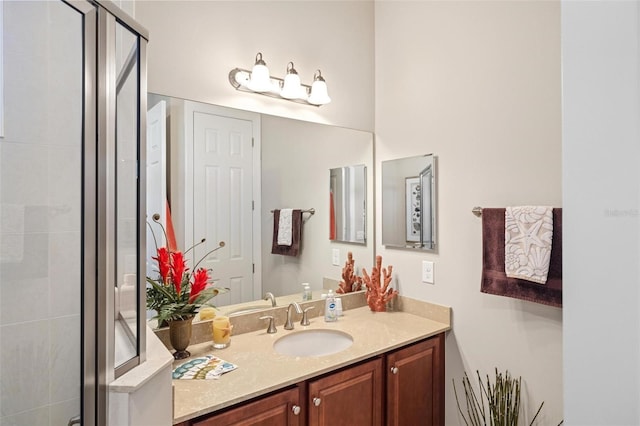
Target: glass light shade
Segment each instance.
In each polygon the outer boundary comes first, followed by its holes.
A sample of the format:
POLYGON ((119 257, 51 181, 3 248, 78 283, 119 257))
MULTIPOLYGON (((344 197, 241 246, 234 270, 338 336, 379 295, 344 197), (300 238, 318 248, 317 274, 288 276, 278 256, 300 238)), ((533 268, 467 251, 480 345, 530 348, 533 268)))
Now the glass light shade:
POLYGON ((268 69, 266 65, 260 64, 256 64, 253 68, 251 74, 250 81, 248 87, 251 90, 257 92, 265 92, 271 90, 271 81, 268 69))
POLYGON ((248 87, 250 83, 250 75, 249 73, 244 71, 238 70, 235 74, 234 78, 236 82, 240 85, 244 87, 248 87))
POLYGON ((309 97, 308 102, 315 105, 323 105, 331 102, 330 96, 329 98, 326 82, 323 80, 315 80, 312 85, 311 92, 309 97))
POLYGON ((305 93, 301 85, 300 78, 298 74, 289 73, 285 77, 283 86, 280 94, 283 98, 290 99, 295 99, 299 98, 304 97, 305 93))

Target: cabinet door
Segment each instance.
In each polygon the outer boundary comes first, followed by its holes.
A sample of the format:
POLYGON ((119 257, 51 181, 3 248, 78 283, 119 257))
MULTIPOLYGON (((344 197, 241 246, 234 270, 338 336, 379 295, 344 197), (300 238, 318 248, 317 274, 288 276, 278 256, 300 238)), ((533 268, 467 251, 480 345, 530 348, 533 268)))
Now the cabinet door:
POLYGON ((413 425, 434 426, 444 425, 444 335, 441 334, 430 339, 397 351, 387 355, 387 424, 391 426, 413 425))
POLYGON ((382 360, 378 358, 365 363, 313 381, 309 382, 307 403, 309 414, 309 426, 323 425, 373 426, 382 424, 382 360))
POLYGON ((300 407, 299 400, 299 388, 293 388, 258 400, 210 417, 203 420, 197 421, 192 423, 193 426, 232 426, 301 426, 305 423, 302 419, 304 413, 300 407))

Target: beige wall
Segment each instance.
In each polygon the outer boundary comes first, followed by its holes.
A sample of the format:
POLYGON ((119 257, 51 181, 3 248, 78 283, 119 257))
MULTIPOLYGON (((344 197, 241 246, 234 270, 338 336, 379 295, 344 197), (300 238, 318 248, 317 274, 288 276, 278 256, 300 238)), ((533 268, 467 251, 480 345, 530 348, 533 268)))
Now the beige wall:
POLYGON ((145 1, 136 2, 135 18, 150 31, 150 42, 148 48, 148 90, 151 92, 253 111, 371 131, 373 126, 373 3, 366 1, 341 2, 327 1, 145 1), (272 75, 283 78, 288 61, 293 61, 303 83, 311 84, 314 71, 319 68, 327 82, 332 103, 318 108, 236 91, 228 81, 228 72, 235 67, 248 69, 252 67, 257 51, 262 53, 272 75))
MULTIPOLYGON (((438 252, 431 255, 383 248, 378 238, 377 253, 381 254, 385 265, 393 265, 400 294, 453 307, 453 331, 446 339, 446 425, 459 424, 451 380, 462 378, 463 371, 489 373, 496 367, 522 376, 526 384, 526 406, 531 409, 544 400, 543 419, 539 424, 556 425, 562 418, 562 309, 480 293, 481 253, 481 220, 470 213, 473 206, 496 207, 526 204, 561 205, 560 2, 377 2, 375 11, 376 45, 376 168, 383 160, 432 152, 438 156, 438 252), (423 259, 434 260, 435 285, 421 284, 420 266, 423 259)), ((383 201, 378 198, 377 215, 383 201)))
MULTIPOLYGON (((163 2, 141 1, 136 4, 136 18, 150 30, 149 59, 149 91, 282 116, 376 131, 376 170, 384 160, 426 153, 438 155, 438 253, 430 254, 386 249, 380 245, 380 219, 377 223, 377 252, 383 255, 384 265, 393 264, 396 284, 403 295, 454 307, 454 331, 447 336, 446 425, 459 424, 450 380, 459 380, 464 370, 490 372, 496 367, 524 377, 528 411, 544 400, 542 424, 558 424, 562 418, 562 310, 480 293, 481 249, 481 221, 469 212, 474 205, 489 207, 524 204, 561 205, 560 10, 558 1, 487 2, 429 1, 393 2, 163 2), (322 68, 330 88, 333 104, 316 109, 234 91, 227 81, 227 73, 234 66, 248 67, 259 49, 276 76, 289 60, 294 60, 305 81, 306 69, 322 68), (435 261, 435 285, 420 284, 420 264, 425 258, 435 261), (310 20, 317 17, 331 23, 317 31, 310 20)), ((376 189, 376 213, 380 215, 380 191, 376 189)))

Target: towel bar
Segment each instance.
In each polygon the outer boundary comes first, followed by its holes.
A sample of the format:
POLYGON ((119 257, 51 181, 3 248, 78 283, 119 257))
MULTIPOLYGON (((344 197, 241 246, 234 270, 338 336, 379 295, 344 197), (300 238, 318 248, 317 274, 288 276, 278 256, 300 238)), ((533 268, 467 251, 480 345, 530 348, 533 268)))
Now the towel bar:
POLYGON ((473 208, 472 211, 473 214, 478 217, 482 216, 482 207, 477 206, 473 208))
MULTIPOLYGON (((315 213, 315 208, 309 208, 311 209, 302 210, 302 213, 308 213, 312 215, 316 214, 315 213)), ((274 213, 275 210, 272 210, 269 212, 274 213)))

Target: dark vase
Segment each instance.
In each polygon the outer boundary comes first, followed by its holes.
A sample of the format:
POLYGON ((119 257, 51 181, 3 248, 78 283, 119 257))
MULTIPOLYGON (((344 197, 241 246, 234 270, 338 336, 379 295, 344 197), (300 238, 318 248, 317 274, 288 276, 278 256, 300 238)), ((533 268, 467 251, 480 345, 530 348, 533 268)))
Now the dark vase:
POLYGON ((183 359, 190 356, 190 352, 185 349, 189 346, 189 344, 192 332, 192 325, 193 317, 180 320, 172 320, 168 321, 169 326, 170 342, 175 351, 173 355, 175 359, 183 359))

